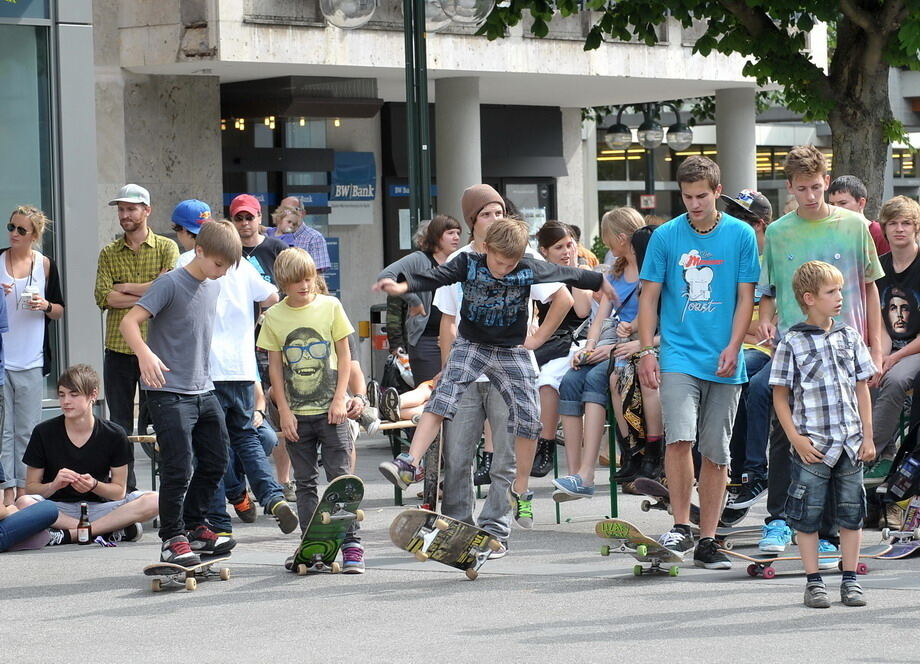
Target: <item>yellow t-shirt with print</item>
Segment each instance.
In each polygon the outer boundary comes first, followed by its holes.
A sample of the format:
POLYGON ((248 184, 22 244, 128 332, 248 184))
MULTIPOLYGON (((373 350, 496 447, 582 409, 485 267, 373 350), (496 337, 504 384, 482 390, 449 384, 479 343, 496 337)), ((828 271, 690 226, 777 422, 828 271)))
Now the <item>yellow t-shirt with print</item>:
POLYGON ((273 306, 266 312, 257 343, 259 347, 269 351, 280 351, 282 357, 284 388, 289 405, 294 415, 317 415, 327 413, 337 385, 338 366, 334 343, 353 333, 354 329, 347 317, 339 300, 334 297, 318 294, 313 301, 303 307, 291 307, 286 299, 273 306))

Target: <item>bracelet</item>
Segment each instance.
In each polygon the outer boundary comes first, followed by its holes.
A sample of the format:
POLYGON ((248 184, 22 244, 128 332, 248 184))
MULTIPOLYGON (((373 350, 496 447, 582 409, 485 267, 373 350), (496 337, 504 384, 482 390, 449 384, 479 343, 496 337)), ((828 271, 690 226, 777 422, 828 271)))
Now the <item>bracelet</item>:
POLYGON ((255 413, 259 413, 262 417, 264 419, 268 418, 267 417, 265 411, 261 409, 255 409, 254 411, 255 413))
POLYGON ((94 492, 98 486, 99 482, 98 479, 93 478, 95 479, 95 482, 92 488, 91 487, 91 492, 94 492))
POLYGON ((48 306, 47 307, 44 311, 45 314, 51 313, 53 309, 53 306, 51 302, 48 302, 48 306))
POLYGON ((657 353, 654 347, 648 347, 643 349, 637 353, 637 357, 641 359, 643 357, 647 355, 653 355, 657 353))
POLYGON ((654 346, 643 346, 645 347, 641 347, 639 352, 642 352, 650 350, 655 350, 656 347, 654 346))

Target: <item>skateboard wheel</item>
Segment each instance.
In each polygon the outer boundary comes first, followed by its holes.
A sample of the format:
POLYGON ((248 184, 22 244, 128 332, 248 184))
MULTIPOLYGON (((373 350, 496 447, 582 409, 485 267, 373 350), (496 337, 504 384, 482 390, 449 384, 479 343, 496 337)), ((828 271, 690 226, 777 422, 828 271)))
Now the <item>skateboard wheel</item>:
POLYGON ((161 580, 157 578, 151 580, 151 588, 152 592, 161 592, 162 588, 161 580))
POLYGON ((221 568, 219 571, 219 576, 220 580, 225 581, 229 580, 231 574, 229 568, 221 568))
POLYGON ((920 539, 920 527, 916 527, 913 532, 913 538, 916 539, 920 539))
POLYGON ((194 578, 187 578, 185 581, 185 587, 187 591, 194 591, 197 587, 197 580, 194 578))
POLYGON ((360 522, 364 520, 365 516, 364 511, 360 509, 357 509, 355 513, 355 517, 358 522, 360 522))
POLYGON ((752 564, 748 565, 746 569, 747 574, 752 577, 754 577, 758 576, 758 569, 756 565, 752 563, 752 564))
POLYGON ((637 564, 633 568, 633 572, 634 576, 642 576, 643 572, 643 568, 642 566, 637 564))
POLYGON ((322 512, 321 515, 321 522, 323 525, 327 525, 331 523, 331 514, 328 512, 322 512))
POLYGON ((887 527, 886 527, 882 529, 881 533, 882 539, 886 540, 890 538, 891 534, 891 530, 887 527))
POLYGON ((426 562, 429 558, 429 554, 426 554, 428 553, 421 551, 419 551, 414 554, 416 559, 421 562, 426 562))
POLYGON ((337 574, 341 572, 341 567, 339 563, 337 562, 332 562, 330 566, 329 567, 331 573, 333 574, 337 574))
POLYGON ((465 574, 469 580, 473 581, 477 579, 478 575, 478 570, 471 568, 465 569, 465 574))
POLYGON ((651 508, 651 503, 647 500, 643 500, 640 505, 641 510, 644 512, 649 512, 651 508))
POLYGON ((497 551, 501 549, 502 545, 500 541, 495 539, 490 539, 487 546, 492 551, 497 551))
POLYGON ((434 522, 434 527, 439 530, 443 531, 449 528, 449 524, 446 520, 442 519, 436 519, 434 522))
POLYGON ((727 550, 732 550, 734 545, 732 540, 725 540, 722 544, 722 548, 726 549, 727 550))
POLYGON ((866 563, 858 563, 856 569, 856 573, 859 575, 863 575, 868 574, 869 568, 866 563))
POLYGON ((762 576, 766 579, 771 579, 776 576, 776 572, 774 568, 769 566, 764 568, 762 572, 762 576))
POLYGON ((610 555, 610 546, 608 545, 602 545, 600 549, 600 554, 605 557, 610 555))
POLYGON ((641 544, 636 547, 636 554, 640 556, 646 556, 648 552, 647 546, 643 544, 641 544))
POLYGON ((307 575, 308 571, 308 568, 306 564, 301 563, 296 566, 296 572, 299 576, 303 576, 307 575))
POLYGON ((679 567, 675 565, 676 566, 671 566, 668 571, 668 575, 672 577, 675 577, 679 575, 679 571, 680 569, 679 567))

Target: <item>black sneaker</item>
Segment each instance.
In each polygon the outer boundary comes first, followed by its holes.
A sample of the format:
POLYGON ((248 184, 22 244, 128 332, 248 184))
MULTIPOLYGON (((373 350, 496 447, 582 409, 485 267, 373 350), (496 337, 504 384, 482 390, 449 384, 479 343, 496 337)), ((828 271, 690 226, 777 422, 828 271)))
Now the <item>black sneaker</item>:
POLYGON ((382 394, 378 405, 379 417, 392 422, 396 422, 400 421, 400 413, 399 392, 394 388, 390 387, 385 389, 382 394))
POLYGON ((695 549, 693 559, 696 566, 708 569, 730 569, 733 565, 726 555, 720 551, 714 539, 709 537, 700 539, 695 549))
POLYGON ((163 542, 161 550, 161 561, 175 564, 187 567, 191 567, 201 563, 199 556, 192 551, 189 540, 185 535, 178 535, 163 542))
POLYGON ((226 554, 236 546, 236 540, 228 533, 217 534, 212 531, 205 525, 201 525, 188 533, 188 543, 192 551, 205 555, 215 556, 226 554))
POLYGON ((143 528, 141 523, 133 523, 121 529, 118 529, 106 535, 105 539, 110 542, 116 543, 121 542, 136 542, 141 540, 143 535, 143 528))
POLYGON ((755 477, 746 483, 742 484, 739 493, 734 499, 730 500, 726 506, 736 510, 750 507, 764 496, 767 492, 767 483, 766 478, 759 477, 755 477))
POLYGON ((55 546, 69 543, 68 538, 66 538, 63 530, 55 528, 49 528, 48 531, 49 539, 45 546, 55 546))
POLYGON ((278 498, 267 507, 265 511, 275 517, 282 532, 286 534, 291 533, 298 525, 298 519, 296 515, 288 502, 282 498, 278 498))
POLYGON ((669 531, 660 536, 658 541, 664 547, 681 555, 692 549, 694 545, 693 536, 689 528, 681 524, 677 524, 669 531))

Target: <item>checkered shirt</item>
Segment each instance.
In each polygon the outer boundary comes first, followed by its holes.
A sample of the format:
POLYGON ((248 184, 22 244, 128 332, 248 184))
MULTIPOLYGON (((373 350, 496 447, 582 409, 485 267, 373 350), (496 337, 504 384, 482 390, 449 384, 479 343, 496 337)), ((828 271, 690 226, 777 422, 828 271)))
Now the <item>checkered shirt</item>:
POLYGON ((321 272, 327 270, 331 267, 325 238, 316 230, 302 223, 293 233, 283 234, 278 234, 275 227, 266 228, 266 237, 275 237, 292 247, 301 247, 311 255, 317 270, 321 272))
POLYGON ((811 440, 815 448, 824 455, 824 464, 834 467, 844 449, 855 464, 863 436, 855 390, 856 382, 869 379, 876 371, 867 348, 861 337, 853 328, 836 322, 828 333, 819 327, 801 322, 791 328, 777 346, 769 379, 769 385, 789 387, 793 423, 797 431, 811 440))

